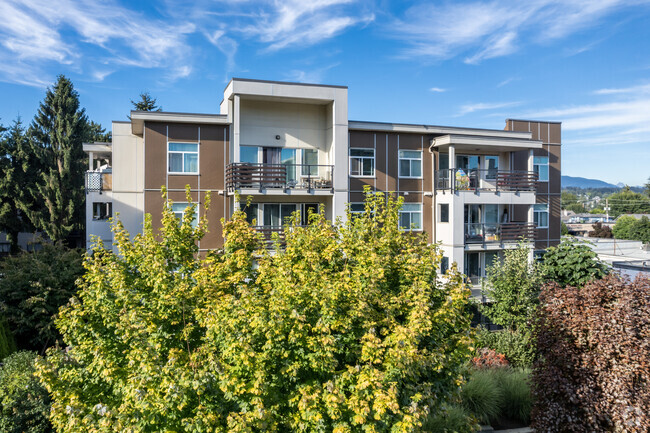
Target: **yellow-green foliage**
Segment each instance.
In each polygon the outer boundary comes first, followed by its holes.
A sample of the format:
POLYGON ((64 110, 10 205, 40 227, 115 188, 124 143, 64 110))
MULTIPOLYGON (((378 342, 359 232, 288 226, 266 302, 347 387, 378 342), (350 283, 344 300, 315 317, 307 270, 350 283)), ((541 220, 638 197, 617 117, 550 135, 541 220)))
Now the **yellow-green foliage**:
POLYGON ((144 233, 131 240, 118 222, 114 232, 120 254, 115 256, 98 244, 86 263, 87 272, 77 299, 62 311, 57 322, 68 350, 50 350, 46 361, 41 363, 38 371, 53 398, 52 422, 60 432, 292 432, 417 432, 430 412, 437 413, 457 391, 469 353, 469 319, 464 312, 468 293, 455 267, 441 283, 435 273, 442 255, 420 235, 406 234, 398 229, 398 201, 368 192, 365 213, 346 222, 329 223, 322 214, 311 214, 309 227, 288 226, 283 240, 276 238, 274 253, 247 223, 243 212, 236 212, 231 221, 224 223, 225 245, 223 250, 199 256, 197 242, 208 227, 204 220, 194 229, 188 217, 179 225, 168 207, 164 212, 162 233, 154 234, 147 216, 144 233))

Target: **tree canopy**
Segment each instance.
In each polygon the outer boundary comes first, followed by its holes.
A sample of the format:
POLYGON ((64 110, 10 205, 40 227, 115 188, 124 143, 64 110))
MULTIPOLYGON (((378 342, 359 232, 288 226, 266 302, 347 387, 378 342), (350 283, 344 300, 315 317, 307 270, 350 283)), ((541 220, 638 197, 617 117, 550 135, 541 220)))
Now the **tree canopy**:
POLYGON ((131 103, 135 111, 155 111, 159 112, 162 111, 162 107, 157 106, 157 100, 150 95, 148 91, 146 91, 139 94, 139 100, 131 100, 131 103))
POLYGON ((168 201, 163 213, 161 233, 154 233, 150 215, 145 218, 144 231, 131 239, 119 222, 114 229, 118 255, 97 243, 87 261, 78 296, 62 311, 57 323, 68 349, 51 349, 39 372, 53 398, 52 421, 59 431, 206 432, 301 431, 342 432, 363 431, 390 432, 418 431, 429 413, 437 413, 458 389, 464 365, 470 358, 469 318, 465 310, 469 293, 455 266, 443 278, 436 274, 442 254, 421 235, 401 232, 398 226, 399 201, 368 192, 365 213, 334 224, 326 220, 323 212, 309 215, 309 225, 301 228, 297 214, 281 236, 274 237, 273 248, 249 225, 244 212, 238 210, 224 226, 225 248, 200 255, 197 246, 208 225, 204 218, 194 226, 195 204, 191 204, 181 223, 176 219, 168 201))
POLYGON ((620 191, 613 194, 608 197, 609 204, 611 209, 609 214, 616 217, 622 214, 645 213, 650 213, 650 197, 643 194, 632 191, 630 188, 626 186, 620 191))

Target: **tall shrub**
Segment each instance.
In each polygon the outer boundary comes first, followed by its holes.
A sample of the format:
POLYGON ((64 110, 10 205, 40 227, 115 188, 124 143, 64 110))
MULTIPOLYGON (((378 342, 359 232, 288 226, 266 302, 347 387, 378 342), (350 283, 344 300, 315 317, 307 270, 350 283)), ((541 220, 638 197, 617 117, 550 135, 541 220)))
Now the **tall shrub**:
POLYGON ((533 372, 535 403, 532 416, 535 431, 550 432, 624 431, 629 432, 648 432, 650 428, 650 278, 638 278, 633 282, 610 275, 600 280, 594 280, 579 288, 572 286, 563 287, 555 283, 546 284, 541 294, 539 314, 536 329, 537 348, 539 357, 533 372))
POLYGON ((321 432, 417 432, 430 412, 439 412, 458 388, 469 353, 469 318, 464 312, 469 293, 454 267, 441 283, 436 273, 442 254, 421 235, 401 233, 398 226, 399 203, 381 195, 368 194, 365 213, 333 226, 322 214, 311 214, 309 227, 300 227, 297 216, 281 241, 276 237, 274 253, 249 225, 243 212, 238 212, 224 225, 225 245, 222 250, 199 256, 197 242, 205 232, 206 220, 193 227, 194 204, 180 225, 168 204, 164 209, 162 233, 154 232, 148 215, 143 232, 132 241, 119 223, 114 230, 119 255, 96 245, 78 296, 57 320, 68 351, 51 349, 39 373, 53 396, 52 421, 61 432, 108 431, 155 432, 161 431, 218 432, 298 431, 321 432))
POLYGON ((583 285, 589 281, 602 278, 608 273, 608 269, 607 265, 599 260, 597 255, 590 247, 588 242, 579 240, 574 238, 566 238, 557 246, 548 248, 543 257, 543 261, 541 267, 541 272, 545 280, 555 282, 562 286, 570 285, 575 286, 579 286, 583 285))

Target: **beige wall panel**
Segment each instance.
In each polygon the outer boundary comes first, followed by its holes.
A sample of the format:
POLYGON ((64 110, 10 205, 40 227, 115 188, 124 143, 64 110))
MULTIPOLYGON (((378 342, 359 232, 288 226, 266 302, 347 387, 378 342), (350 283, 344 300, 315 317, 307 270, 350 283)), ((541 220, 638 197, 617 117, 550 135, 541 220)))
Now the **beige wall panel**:
POLYGON ((398 175, 398 139, 397 134, 388 134, 388 146, 387 161, 388 165, 387 176, 387 191, 397 191, 398 187, 397 181, 398 175))
POLYGON ((201 142, 200 157, 201 189, 220 190, 225 190, 225 175, 224 173, 227 162, 225 153, 226 147, 224 140, 224 127, 210 126, 202 126, 200 131, 201 133, 201 142))
POLYGON ((186 185, 190 185, 190 188, 194 189, 198 189, 198 182, 199 176, 195 175, 168 175, 168 189, 185 189, 186 185))
POLYGON ((178 141, 195 142, 199 141, 199 126, 192 124, 169 124, 168 134, 168 141, 178 141))
POLYGON ((350 148, 374 148, 374 133, 365 131, 350 131, 350 148))
POLYGON ((145 152, 145 189, 159 189, 166 184, 167 162, 167 140, 166 135, 167 125, 160 123, 152 123, 146 122, 144 134, 145 140, 144 150, 145 152))

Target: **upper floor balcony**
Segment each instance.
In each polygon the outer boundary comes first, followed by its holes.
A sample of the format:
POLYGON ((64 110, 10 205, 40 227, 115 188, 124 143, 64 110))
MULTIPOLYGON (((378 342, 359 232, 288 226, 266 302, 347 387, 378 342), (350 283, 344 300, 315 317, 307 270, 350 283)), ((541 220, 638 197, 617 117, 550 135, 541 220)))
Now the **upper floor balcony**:
POLYGON ((507 242, 517 242, 523 240, 531 241, 535 239, 536 235, 535 224, 523 222, 511 222, 507 223, 465 223, 465 244, 481 244, 484 246, 487 244, 497 244, 507 242))
POLYGON ((240 162, 227 165, 226 173, 226 185, 229 192, 253 189, 260 192, 271 191, 288 193, 295 192, 302 192, 311 193, 317 191, 329 193, 333 193, 333 177, 334 165, 294 164, 273 164, 240 162))
POLYGON ((86 171, 85 184, 86 192, 95 192, 112 191, 112 171, 86 171))
POLYGON ((538 176, 535 172, 529 171, 508 171, 492 169, 473 169, 467 170, 457 168, 453 169, 447 169, 437 170, 435 174, 435 184, 437 190, 464 191, 493 191, 497 192, 502 191, 510 192, 529 191, 535 191, 538 176))

